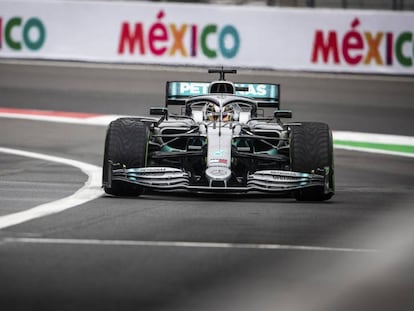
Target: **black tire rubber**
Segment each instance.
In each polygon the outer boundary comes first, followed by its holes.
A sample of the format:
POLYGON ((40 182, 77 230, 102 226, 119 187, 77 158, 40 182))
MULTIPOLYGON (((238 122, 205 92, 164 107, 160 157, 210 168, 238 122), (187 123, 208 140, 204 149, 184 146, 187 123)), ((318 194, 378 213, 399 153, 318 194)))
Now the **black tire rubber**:
POLYGON ((127 168, 137 168, 146 166, 148 134, 148 126, 138 119, 130 118, 121 118, 111 122, 108 128, 106 136, 103 166, 103 187, 105 192, 112 195, 121 196, 138 196, 143 193, 143 188, 137 185, 115 180, 109 181, 109 172, 110 166, 108 165, 109 161, 123 165, 127 168), (111 183, 111 187, 107 186, 111 183))
POLYGON ((294 191, 294 197, 299 201, 323 201, 328 200, 333 196, 334 184, 334 171, 333 144, 332 133, 328 125, 324 123, 312 122, 304 122, 300 125, 291 127, 290 150, 291 167, 292 171, 310 173, 328 166, 330 170, 329 177, 329 186, 333 191, 325 194, 324 187, 313 187, 305 188, 294 191))

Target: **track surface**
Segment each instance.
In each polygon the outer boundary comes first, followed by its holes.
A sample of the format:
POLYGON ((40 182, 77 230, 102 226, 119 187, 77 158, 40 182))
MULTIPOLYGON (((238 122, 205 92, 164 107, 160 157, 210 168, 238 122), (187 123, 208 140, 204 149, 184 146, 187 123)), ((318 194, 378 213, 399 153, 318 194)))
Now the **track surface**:
MULTIPOLYGON (((337 193, 333 200, 325 203, 297 203, 291 199, 262 195, 224 196, 173 194, 148 194, 139 198, 114 198, 105 196, 58 214, 0 230, 0 310, 328 310, 413 310, 414 304, 412 293, 414 286, 414 255, 412 198, 414 181, 414 159, 337 150, 335 154, 337 193)), ((209 80, 206 74, 189 70, 153 68, 110 68, 67 66, 0 64, 0 106, 5 107, 85 112, 146 115, 150 106, 163 105, 163 89, 166 80, 209 80)), ((295 120, 327 121, 333 129, 395 134, 413 136, 413 108, 414 78, 397 78, 313 75, 295 76, 264 72, 246 72, 236 78, 241 81, 278 82, 282 84, 282 107, 294 110, 295 120)), ((40 160, 0 154, 0 216, 20 211, 67 196, 83 185, 86 176, 74 168, 40 160)), ((0 119, 0 146, 44 153, 101 165, 105 127, 0 119)))

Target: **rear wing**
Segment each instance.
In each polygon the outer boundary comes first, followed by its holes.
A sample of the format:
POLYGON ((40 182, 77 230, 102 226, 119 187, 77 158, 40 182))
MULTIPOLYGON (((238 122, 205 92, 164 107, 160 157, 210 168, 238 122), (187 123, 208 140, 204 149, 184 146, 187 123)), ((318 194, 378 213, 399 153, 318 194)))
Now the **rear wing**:
MULTIPOLYGON (((236 90, 233 95, 245 97, 255 100, 258 102, 259 107, 279 108, 280 102, 280 84, 248 83, 235 83, 236 90)), ((208 82, 199 82, 177 81, 168 81, 166 84, 166 106, 171 105, 181 105, 185 104, 185 100, 191 97, 204 95, 208 95, 210 83, 208 82)))

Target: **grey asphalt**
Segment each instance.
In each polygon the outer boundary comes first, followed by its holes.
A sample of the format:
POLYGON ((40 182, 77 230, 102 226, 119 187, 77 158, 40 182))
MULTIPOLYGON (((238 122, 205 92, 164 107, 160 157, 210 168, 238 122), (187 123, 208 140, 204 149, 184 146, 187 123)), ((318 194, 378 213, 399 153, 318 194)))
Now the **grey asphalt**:
MULTIPOLYGON (((149 193, 139 198, 116 198, 105 196, 61 213, 0 230, 0 309, 5 310, 388 310, 412 310, 414 305, 411 293, 414 288, 413 262, 414 256, 412 196, 414 181, 414 159, 335 150, 337 193, 331 201, 323 203, 298 203, 291 199, 264 195, 221 196, 149 193), (168 241, 267 244, 282 245, 286 248, 274 250, 202 247, 116 245, 80 243, 87 240, 102 241, 168 241), (58 243, 26 243, 24 237, 49 239, 58 243), (286 246, 322 246, 332 250, 290 249, 286 246), (372 250, 368 252, 341 251, 337 248, 372 250), (70 239, 71 244, 59 243, 57 239, 70 239)), ((43 65, 0 64, 0 107, 146 115, 150 106, 162 105, 165 80, 208 80, 209 76, 198 69, 171 69, 115 66, 111 68, 43 65)), ((282 86, 282 108, 294 110, 295 120, 327 121, 333 129, 408 135, 413 135, 413 111, 414 79, 394 77, 299 75, 257 71, 240 73, 239 81, 281 82, 282 86)), ((81 186, 86 177, 76 169, 42 161, 0 154, 0 216, 68 195, 81 186)), ((0 119, 0 146, 45 153, 101 165, 105 128, 22 120, 0 119)))

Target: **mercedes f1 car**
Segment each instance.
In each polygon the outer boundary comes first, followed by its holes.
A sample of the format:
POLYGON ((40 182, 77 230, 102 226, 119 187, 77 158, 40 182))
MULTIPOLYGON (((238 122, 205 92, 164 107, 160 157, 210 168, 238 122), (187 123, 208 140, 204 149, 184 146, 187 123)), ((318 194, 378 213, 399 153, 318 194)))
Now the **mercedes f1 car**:
POLYGON ((103 167, 103 187, 106 193, 118 196, 140 195, 147 189, 159 191, 171 191, 181 189, 198 192, 241 192, 258 191, 276 193, 291 193, 298 201, 321 201, 330 199, 334 193, 334 174, 332 134, 327 124, 315 122, 283 122, 282 119, 291 118, 293 112, 280 109, 280 84, 248 83, 234 83, 225 79, 226 74, 235 74, 237 70, 221 69, 209 69, 209 73, 220 74, 219 80, 209 82, 170 81, 166 83, 166 102, 164 106, 150 109, 150 114, 158 117, 120 118, 110 123, 106 136, 103 167), (180 106, 181 113, 174 114, 170 111, 176 105, 180 106), (265 116, 265 108, 274 108, 270 116, 265 116))

